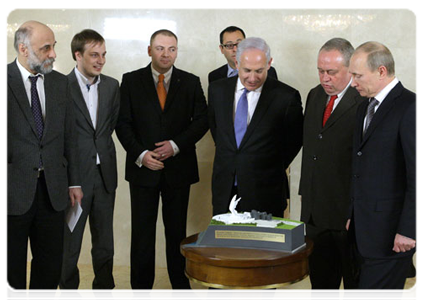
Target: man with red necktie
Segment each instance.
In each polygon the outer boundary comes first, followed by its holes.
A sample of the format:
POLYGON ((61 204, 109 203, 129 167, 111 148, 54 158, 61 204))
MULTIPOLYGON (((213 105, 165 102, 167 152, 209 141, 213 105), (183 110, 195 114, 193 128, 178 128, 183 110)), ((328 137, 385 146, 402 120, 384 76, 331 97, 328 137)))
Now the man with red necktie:
POLYGON ((310 278, 313 289, 338 289, 343 279, 345 288, 356 288, 357 282, 354 276, 350 245, 345 228, 350 198, 351 159, 353 136, 353 128, 357 107, 363 100, 355 89, 351 88, 351 75, 348 71, 349 61, 354 49, 348 41, 340 38, 334 38, 325 43, 319 51, 317 66, 319 74, 320 84, 309 92, 305 110, 304 123, 302 168, 299 193, 302 197, 301 220, 306 223, 306 235, 314 241, 314 250, 309 259, 310 278))

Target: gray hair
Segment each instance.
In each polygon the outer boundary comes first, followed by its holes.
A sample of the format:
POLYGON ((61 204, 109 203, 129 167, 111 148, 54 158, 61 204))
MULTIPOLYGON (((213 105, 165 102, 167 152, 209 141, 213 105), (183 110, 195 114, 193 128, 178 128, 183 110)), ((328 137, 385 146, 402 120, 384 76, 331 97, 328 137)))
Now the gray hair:
POLYGON ((271 56, 270 48, 266 42, 263 39, 255 37, 251 37, 245 39, 238 44, 237 49, 236 58, 239 63, 240 59, 244 51, 250 49, 257 49, 262 51, 266 54, 267 63, 269 63, 271 56))
POLYGON ((380 66, 385 66, 387 70, 388 75, 391 76, 395 75, 395 64, 393 56, 389 49, 384 45, 377 42, 371 41, 365 43, 361 45, 356 49, 355 53, 359 52, 363 52, 368 54, 367 59, 367 65, 372 72, 376 71, 380 66))
POLYGON ((15 33, 14 38, 14 47, 17 53, 19 53, 19 44, 23 44, 27 47, 29 48, 30 46, 30 39, 32 35, 32 27, 28 26, 27 26, 19 28, 15 33))
POLYGON ((341 38, 333 38, 325 43, 321 48, 319 51, 319 55, 321 51, 330 51, 335 50, 340 52, 343 58, 344 62, 344 66, 349 67, 350 59, 353 53, 354 53, 354 49, 350 42, 348 40, 341 38))

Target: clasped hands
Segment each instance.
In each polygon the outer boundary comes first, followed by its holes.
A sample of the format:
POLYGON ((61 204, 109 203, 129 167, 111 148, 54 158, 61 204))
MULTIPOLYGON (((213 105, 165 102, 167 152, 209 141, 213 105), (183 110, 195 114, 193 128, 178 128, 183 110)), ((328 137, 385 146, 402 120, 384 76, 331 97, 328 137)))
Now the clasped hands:
POLYGON ((152 151, 148 151, 144 156, 142 161, 142 165, 154 171, 163 169, 164 165, 163 161, 170 157, 174 156, 174 151, 172 146, 170 142, 168 141, 161 141, 163 142, 154 143, 157 148, 152 151))

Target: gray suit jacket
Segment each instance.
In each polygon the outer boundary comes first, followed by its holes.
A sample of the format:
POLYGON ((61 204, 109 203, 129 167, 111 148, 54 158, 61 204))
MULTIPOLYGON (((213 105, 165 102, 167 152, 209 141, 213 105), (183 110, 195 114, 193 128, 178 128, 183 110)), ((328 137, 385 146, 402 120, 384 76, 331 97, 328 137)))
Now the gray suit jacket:
POLYGON ((114 192, 117 186, 117 177, 116 154, 115 146, 112 138, 112 134, 116 125, 119 111, 120 96, 119 95, 119 85, 118 81, 110 77, 104 75, 100 75, 100 82, 98 87, 99 97, 97 121, 95 129, 93 125, 74 70, 68 76, 71 95, 75 107, 76 129, 77 134, 78 156, 80 168, 82 185, 82 189, 92 189, 93 184, 93 173, 97 167, 96 163, 97 152, 100 158, 100 168, 105 185, 106 190, 110 193, 114 192))
POLYGON ((37 136, 35 123, 20 72, 15 61, 8 65, 8 215, 21 215, 28 211, 33 202, 37 185, 38 168, 40 154, 43 162, 45 178, 49 195, 53 208, 57 211, 64 210, 68 203, 68 187, 80 185, 77 162, 74 126, 75 122, 72 103, 68 94, 68 82, 66 76, 55 71, 45 75, 44 82, 46 101, 46 114, 43 137, 40 142, 37 136))

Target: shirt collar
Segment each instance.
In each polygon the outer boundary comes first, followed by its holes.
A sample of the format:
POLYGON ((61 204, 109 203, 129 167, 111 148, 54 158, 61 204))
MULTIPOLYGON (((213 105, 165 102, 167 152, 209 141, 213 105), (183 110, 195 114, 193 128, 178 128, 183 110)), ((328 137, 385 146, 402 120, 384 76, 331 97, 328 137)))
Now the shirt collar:
POLYGON ((386 97, 393 88, 398 84, 399 80, 395 77, 390 83, 377 94, 374 98, 379 101, 380 104, 386 97))
POLYGON ((33 76, 41 76, 42 79, 44 79, 44 74, 39 73, 35 75, 30 72, 24 67, 22 65, 17 58, 16 61, 18 68, 20 71, 22 78, 24 82, 29 79, 28 78, 28 77, 33 76))
POLYGON ((75 67, 75 73, 78 80, 83 86, 87 86, 98 85, 100 82, 101 81, 100 76, 96 76, 94 83, 91 84, 89 80, 79 71, 77 67, 75 67))
MULTIPOLYGON (((238 75, 238 71, 237 69, 233 69, 228 63, 227 67, 228 65, 227 77, 230 77, 231 73, 232 75, 234 71, 236 75, 237 73, 238 75)), ((232 76, 234 76, 233 74, 232 76)))
MULTIPOLYGON (((164 80, 166 84, 169 81, 173 71, 173 65, 167 72, 163 74, 164 76, 164 80)), ((157 82, 158 80, 158 76, 162 73, 160 73, 153 68, 152 64, 151 63, 151 68, 154 80, 157 82)))
MULTIPOLYGON (((245 89, 245 87, 241 82, 240 78, 238 76, 236 90, 237 92, 241 90, 245 89)), ((264 84, 255 90, 254 91, 250 91, 250 92, 254 92, 261 93, 264 84)))

